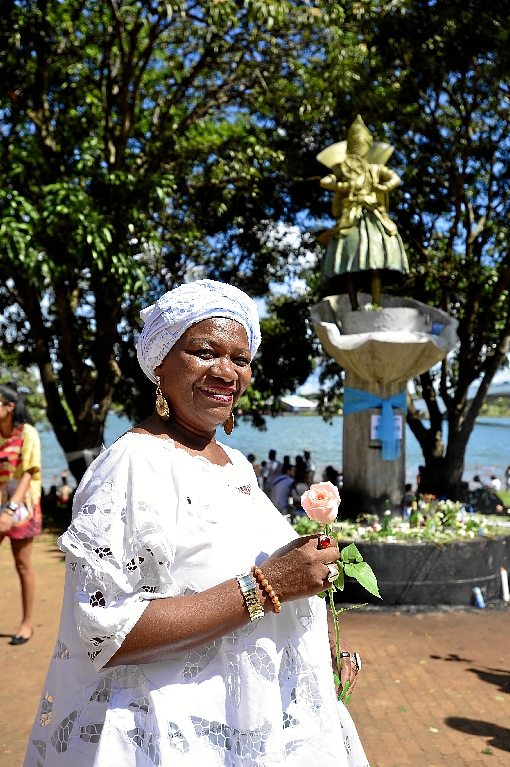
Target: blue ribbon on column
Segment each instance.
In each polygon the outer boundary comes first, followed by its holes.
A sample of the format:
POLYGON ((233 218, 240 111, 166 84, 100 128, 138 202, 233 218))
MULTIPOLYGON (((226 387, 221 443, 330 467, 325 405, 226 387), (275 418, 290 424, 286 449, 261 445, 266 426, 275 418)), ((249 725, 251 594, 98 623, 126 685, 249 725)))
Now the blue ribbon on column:
POLYGON ((383 399, 365 391, 344 386, 344 395, 343 414, 348 415, 373 408, 382 408, 379 430, 382 446, 382 460, 394 460, 400 457, 400 440, 395 437, 395 429, 393 408, 403 409, 407 414, 406 394, 405 390, 390 398, 383 399))

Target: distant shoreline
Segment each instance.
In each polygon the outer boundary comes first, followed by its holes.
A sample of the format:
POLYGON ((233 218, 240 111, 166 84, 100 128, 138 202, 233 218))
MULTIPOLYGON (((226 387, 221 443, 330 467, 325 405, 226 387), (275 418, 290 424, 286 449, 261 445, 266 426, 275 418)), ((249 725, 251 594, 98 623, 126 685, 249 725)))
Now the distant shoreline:
MULTIPOLYGON (((294 412, 285 411, 281 413, 273 415, 270 413, 261 413, 262 417, 275 418, 282 416, 317 417, 323 418, 321 414, 314 411, 294 412)), ((476 420, 477 422, 483 419, 492 418, 504 419, 510 421, 510 413, 504 415, 498 414, 485 414, 478 416, 476 420)), ((331 414, 331 418, 343 417, 343 412, 331 414)), ((428 414, 423 416, 421 420, 429 420, 428 414)))

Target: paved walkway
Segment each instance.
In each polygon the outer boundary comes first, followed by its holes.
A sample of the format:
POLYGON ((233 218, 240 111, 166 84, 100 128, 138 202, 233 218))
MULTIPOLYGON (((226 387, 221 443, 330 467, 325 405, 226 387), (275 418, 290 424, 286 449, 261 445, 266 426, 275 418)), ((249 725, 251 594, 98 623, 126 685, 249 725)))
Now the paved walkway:
POLYGON ((345 634, 363 656, 363 670, 350 709, 366 749, 371 767, 459 767, 510 767, 510 610, 407 615, 401 614, 345 614, 345 634))
MULTIPOLYGON (((510 767, 510 611, 487 611, 416 614, 350 612, 343 615, 343 632, 363 657, 363 670, 349 708, 357 725, 372 767, 510 767)), ((64 572, 61 556, 49 537, 41 537, 35 547, 34 558, 38 581, 38 594, 34 638, 20 648, 8 646, 8 637, 16 628, 19 615, 18 583, 9 549, 4 542, 0 548, 0 659, 3 691, 0 706, 0 767, 21 767, 27 740, 57 633, 64 572)), ((59 767, 48 763, 45 767, 59 767)))

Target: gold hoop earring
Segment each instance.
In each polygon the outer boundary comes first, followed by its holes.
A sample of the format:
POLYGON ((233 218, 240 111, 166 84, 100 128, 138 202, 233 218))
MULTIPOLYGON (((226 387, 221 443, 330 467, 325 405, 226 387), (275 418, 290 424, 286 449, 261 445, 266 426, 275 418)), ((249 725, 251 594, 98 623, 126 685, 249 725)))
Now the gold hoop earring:
POLYGON ((156 381, 157 385, 156 390, 156 410, 161 419, 168 422, 170 416, 170 412, 167 400, 165 398, 162 393, 160 386, 160 377, 156 375, 156 381))
POLYGON ((226 435, 230 435, 232 432, 234 428, 235 424, 235 420, 234 415, 232 410, 230 414, 230 415, 224 423, 223 425, 224 431, 226 435))

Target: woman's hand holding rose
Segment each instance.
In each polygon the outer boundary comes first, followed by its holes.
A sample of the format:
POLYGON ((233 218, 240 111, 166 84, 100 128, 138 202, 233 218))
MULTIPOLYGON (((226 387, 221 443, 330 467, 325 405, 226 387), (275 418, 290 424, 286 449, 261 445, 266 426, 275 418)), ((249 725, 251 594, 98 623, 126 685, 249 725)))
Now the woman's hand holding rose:
POLYGON ((329 586, 327 579, 328 575, 326 564, 336 561, 339 557, 339 551, 336 545, 332 545, 325 549, 318 549, 317 544, 319 538, 315 535, 300 537, 276 552, 265 562, 260 565, 265 577, 273 588, 281 602, 315 596, 329 586))

